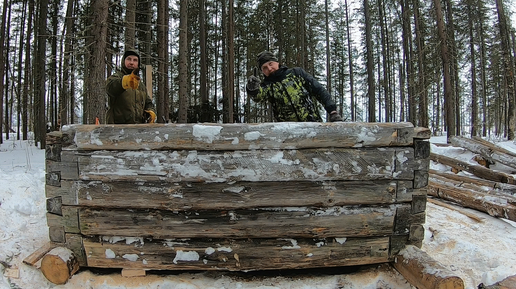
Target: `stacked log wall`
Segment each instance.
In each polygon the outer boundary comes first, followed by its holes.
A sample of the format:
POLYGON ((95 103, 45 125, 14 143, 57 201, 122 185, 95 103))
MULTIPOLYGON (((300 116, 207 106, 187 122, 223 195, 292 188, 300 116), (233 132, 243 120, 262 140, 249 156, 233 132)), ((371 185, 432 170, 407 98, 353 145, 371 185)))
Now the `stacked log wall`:
POLYGON ((423 239, 430 153, 427 130, 420 130, 407 123, 268 123, 264 124, 220 124, 84 125, 65 126, 62 131, 49 134, 47 138, 46 163, 47 220, 50 240, 72 250, 82 266, 108 268, 184 270, 251 270, 346 266, 390 262, 408 243, 420 247, 423 239))

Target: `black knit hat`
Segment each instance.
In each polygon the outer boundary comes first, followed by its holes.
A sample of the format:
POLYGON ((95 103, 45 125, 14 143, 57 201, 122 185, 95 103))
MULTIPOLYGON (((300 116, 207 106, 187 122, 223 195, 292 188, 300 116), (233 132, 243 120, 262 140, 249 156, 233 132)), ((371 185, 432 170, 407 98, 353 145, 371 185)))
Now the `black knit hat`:
POLYGON ((259 69, 261 69, 262 65, 270 61, 273 61, 278 62, 278 60, 272 52, 268 51, 263 51, 257 55, 257 64, 259 69))
POLYGON ((131 69, 130 71, 125 65, 125 59, 129 56, 133 55, 138 57, 138 67, 139 67, 141 63, 140 61, 140 57, 139 53, 135 50, 134 50, 129 49, 125 51, 123 55, 121 65, 124 72, 128 74, 131 73, 131 69))

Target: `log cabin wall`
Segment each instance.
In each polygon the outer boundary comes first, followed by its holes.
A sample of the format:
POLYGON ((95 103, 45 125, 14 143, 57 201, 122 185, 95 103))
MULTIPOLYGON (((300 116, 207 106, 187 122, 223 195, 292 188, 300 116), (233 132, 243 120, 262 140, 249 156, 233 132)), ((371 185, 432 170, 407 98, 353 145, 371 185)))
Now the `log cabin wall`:
POLYGON ((428 129, 414 128, 411 123, 342 123, 191 124, 107 125, 65 125, 61 132, 48 133, 46 152, 46 177, 47 219, 50 240, 72 250, 78 257, 81 266, 107 268, 174 270, 255 270, 347 266, 391 262, 396 254, 408 244, 420 247, 423 240, 430 150, 428 129))

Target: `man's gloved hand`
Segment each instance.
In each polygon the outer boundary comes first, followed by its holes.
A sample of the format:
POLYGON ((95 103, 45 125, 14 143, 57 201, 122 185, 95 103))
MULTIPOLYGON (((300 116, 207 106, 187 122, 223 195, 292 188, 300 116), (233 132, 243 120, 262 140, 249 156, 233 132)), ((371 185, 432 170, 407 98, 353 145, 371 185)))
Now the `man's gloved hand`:
POLYGON ((144 112, 145 118, 148 124, 149 123, 155 123, 156 119, 156 114, 151 110, 145 110, 144 112))
POLYGON ((122 81, 122 87, 125 89, 131 88, 135 90, 138 89, 140 78, 137 74, 138 73, 138 69, 134 69, 131 74, 123 76, 122 81))
POLYGON ((256 76, 253 75, 248 78, 247 87, 247 89, 250 91, 255 91, 259 89, 260 87, 261 80, 256 76))
POLYGON ((330 113, 330 122, 342 122, 343 120, 341 116, 335 111, 334 111, 330 113))

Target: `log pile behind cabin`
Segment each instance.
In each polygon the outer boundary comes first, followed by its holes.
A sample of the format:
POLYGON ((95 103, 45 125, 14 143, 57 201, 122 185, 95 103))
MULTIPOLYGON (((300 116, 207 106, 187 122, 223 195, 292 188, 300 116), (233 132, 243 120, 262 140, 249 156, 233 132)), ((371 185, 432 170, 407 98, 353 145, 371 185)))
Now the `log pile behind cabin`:
POLYGON ((138 125, 72 125, 47 135, 46 172, 47 218, 50 240, 73 251, 82 266, 91 267, 154 270, 259 270, 347 266, 391 262, 396 254, 408 244, 420 247, 423 240, 429 163, 428 130, 415 128, 409 123, 264 123, 260 124, 160 124, 138 125))

